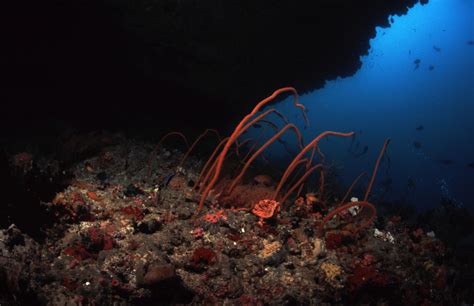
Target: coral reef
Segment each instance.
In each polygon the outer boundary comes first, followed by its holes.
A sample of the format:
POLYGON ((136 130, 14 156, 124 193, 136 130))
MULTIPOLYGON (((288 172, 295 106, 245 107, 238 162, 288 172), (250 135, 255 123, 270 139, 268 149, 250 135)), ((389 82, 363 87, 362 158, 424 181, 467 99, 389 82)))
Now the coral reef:
MULTIPOLYGON (((413 228, 399 215, 376 215, 376 206, 368 201, 379 163, 388 145, 386 141, 375 164, 369 183, 362 200, 355 199, 351 186, 341 202, 327 192, 335 188, 321 178, 330 175, 317 141, 328 135, 346 136, 352 133, 324 132, 306 144, 301 143, 300 151, 292 160, 279 181, 259 172, 252 158, 261 148, 238 138, 245 129, 265 118, 257 110, 278 93, 289 92, 294 94, 295 106, 304 111, 293 88, 284 88, 261 102, 251 116, 244 118, 230 136, 220 140, 207 162, 191 154, 210 129, 182 150, 164 146, 164 140, 185 139, 181 133, 173 132, 157 144, 144 142, 117 135, 114 142, 102 142, 89 135, 75 138, 75 143, 94 143, 94 150, 86 156, 79 153, 75 163, 63 164, 61 171, 71 174, 72 178, 64 189, 42 202, 40 207, 48 217, 41 225, 42 239, 33 239, 19 226, 12 225, 0 231, 0 304, 115 304, 119 305, 152 304, 218 304, 241 305, 290 304, 340 304, 363 305, 369 304, 410 305, 435 304, 456 305, 473 302, 472 283, 468 283, 467 265, 452 255, 452 250, 427 229, 413 228), (317 191, 302 185, 315 169, 319 169, 317 191), (246 175, 238 177, 244 167, 246 175), (317 157, 320 164, 312 164, 317 157)), ((55 164, 53 157, 44 157, 50 162, 38 163, 34 153, 33 158, 13 158, 17 153, 12 151, 9 170, 23 178, 36 169, 55 164)), ((289 130, 292 124, 277 116, 289 130)))

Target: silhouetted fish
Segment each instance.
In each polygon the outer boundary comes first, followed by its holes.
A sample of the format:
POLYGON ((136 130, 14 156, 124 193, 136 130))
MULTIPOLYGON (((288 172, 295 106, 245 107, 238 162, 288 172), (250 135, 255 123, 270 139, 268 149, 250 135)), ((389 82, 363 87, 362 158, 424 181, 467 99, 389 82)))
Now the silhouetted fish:
POLYGON ((435 68, 434 65, 430 65, 428 69, 429 69, 429 71, 435 70, 433 69, 435 68))
POLYGON ((424 126, 422 125, 418 125, 420 126, 416 127, 416 130, 419 131, 423 131, 424 130, 424 126))
POLYGON ((418 141, 414 141, 413 144, 413 146, 417 149, 421 149, 422 145, 422 143, 418 141))
POLYGON ((467 44, 472 46, 473 44, 474 46, 474 40, 470 40, 466 42, 468 43, 467 44))
POLYGON ((472 163, 467 164, 467 167, 474 168, 474 162, 470 162, 472 163))
POLYGON ((444 165, 450 165, 454 164, 454 161, 449 159, 441 159, 443 160, 438 160, 438 162, 444 165))
POLYGON ((414 63, 415 65, 415 70, 418 69, 421 62, 421 60, 419 59, 415 59, 414 63))
POLYGON ((368 152, 368 148, 369 148, 367 144, 366 147, 365 145, 362 151, 359 155, 360 156, 361 156, 367 153, 368 152))
POLYGON ((441 52, 441 48, 437 47, 438 46, 433 46, 433 49, 437 52, 441 52))
POLYGON ((413 177, 409 177, 407 183, 407 189, 410 191, 414 191, 416 188, 416 183, 414 178, 413 177))

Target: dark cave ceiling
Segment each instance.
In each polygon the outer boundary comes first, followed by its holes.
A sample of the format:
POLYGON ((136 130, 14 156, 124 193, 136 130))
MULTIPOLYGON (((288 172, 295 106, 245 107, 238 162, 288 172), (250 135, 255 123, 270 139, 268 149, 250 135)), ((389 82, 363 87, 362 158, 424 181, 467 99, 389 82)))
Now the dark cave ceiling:
POLYGON ((229 123, 233 124, 258 101, 279 87, 292 85, 302 92, 320 87, 325 80, 352 75, 360 66, 359 57, 368 51, 370 38, 375 36, 375 26, 388 26, 387 17, 392 14, 403 14, 418 1, 412 0, 361 0, 357 1, 327 0, 278 1, 158 0, 51 0, 47 1, 3 1, 0 5, 0 24, 3 34, 0 54, 1 96, 4 106, 10 109, 9 116, 2 122, 20 129, 40 128, 59 120, 75 125, 102 128, 110 126, 125 128, 141 126, 171 128, 189 127, 193 128, 216 127, 225 129, 229 123))

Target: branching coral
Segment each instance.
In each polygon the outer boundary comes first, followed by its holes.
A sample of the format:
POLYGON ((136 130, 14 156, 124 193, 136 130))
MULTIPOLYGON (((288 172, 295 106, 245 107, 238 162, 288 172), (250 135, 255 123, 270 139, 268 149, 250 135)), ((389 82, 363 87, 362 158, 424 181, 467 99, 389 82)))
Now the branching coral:
MULTIPOLYGON (((325 224, 335 216, 339 214, 344 211, 348 210, 353 207, 365 207, 370 209, 371 214, 367 221, 360 225, 351 232, 355 233, 368 226, 373 222, 376 217, 376 210, 375 206, 367 201, 369 195, 375 179, 380 162, 385 152, 390 141, 390 138, 386 139, 377 159, 371 178, 364 197, 364 201, 356 201, 343 204, 336 208, 323 218, 323 220, 320 226, 320 229, 323 229, 325 224)), ((359 176, 351 186, 345 196, 343 200, 345 199, 356 182, 362 177, 364 173, 359 176)))
POLYGON ((289 129, 293 129, 297 136, 300 147, 302 147, 302 138, 300 133, 298 129, 295 125, 291 124, 289 124, 284 127, 276 134, 269 140, 258 149, 249 159, 245 164, 243 168, 239 174, 234 180, 231 185, 228 192, 231 193, 237 184, 243 176, 250 165, 258 156, 258 155, 272 143, 277 139, 285 132, 289 129))
MULTIPOLYGON (((229 137, 222 139, 216 147, 202 169, 193 187, 200 196, 199 204, 194 217, 199 215, 210 194, 219 194, 219 200, 228 203, 231 207, 235 203, 241 203, 245 199, 253 199, 251 203, 244 204, 246 211, 250 210, 260 218, 260 224, 265 219, 269 218, 279 211, 280 207, 295 191, 299 197, 303 189, 304 183, 316 170, 320 170, 319 203, 326 209, 326 203, 322 199, 324 191, 324 164, 325 157, 319 146, 319 141, 328 136, 334 136, 347 138, 353 136, 354 132, 345 133, 332 131, 324 131, 305 145, 301 134, 297 126, 289 122, 287 118, 273 108, 260 112, 264 106, 271 102, 282 93, 291 93, 293 97, 293 105, 302 111, 306 125, 309 126, 305 107, 299 103, 298 95, 295 89, 291 87, 284 87, 273 92, 273 94, 257 103, 253 110, 242 119, 229 137), (264 186, 246 187, 240 184, 252 163, 259 157, 263 158, 262 152, 276 141, 284 142, 280 139, 287 130, 292 130, 296 135, 300 151, 291 161, 281 177, 276 187, 264 186), (239 159, 238 166, 242 167, 236 176, 232 179, 221 177, 224 161, 232 155, 231 147, 235 147, 235 153, 239 159), (241 135, 252 127, 261 127, 261 123, 266 125, 258 138, 254 142, 242 159, 239 152, 245 144, 251 142, 252 137, 239 142, 241 135), (260 139, 265 133, 267 125, 276 132, 273 136, 260 145, 260 139), (284 124, 282 128, 267 119, 272 113, 281 119, 284 124), (317 154, 320 159, 320 164, 311 165, 317 154), (245 187, 249 191, 255 189, 253 195, 246 192, 245 187), (246 193, 246 198, 241 196, 246 193), (234 192, 240 194, 234 196, 234 192), (284 187, 286 190, 283 194, 284 187)), ((320 229, 324 229, 325 224, 339 214, 355 206, 369 209, 370 214, 366 221, 355 228, 354 232, 358 232, 372 223, 376 216, 376 210, 373 204, 368 202, 368 197, 374 182, 378 167, 390 140, 387 139, 378 157, 370 180, 363 201, 344 203, 356 183, 364 174, 360 175, 350 187, 340 204, 326 215, 320 223, 320 229)), ((218 132, 212 129, 208 129, 195 140, 181 160, 180 165, 183 165, 185 161, 198 142, 206 135, 212 131, 220 139, 218 132)), ((160 142, 170 136, 176 135, 186 139, 181 133, 173 132, 166 135, 160 142)))
POLYGON ((217 137, 220 142, 221 138, 221 137, 218 131, 214 129, 207 129, 201 134, 200 134, 189 148, 187 152, 186 152, 179 165, 181 167, 182 167, 185 161, 195 147, 204 136, 210 132, 214 133, 217 137))
POLYGON ((230 148, 237 140, 242 134, 246 130, 254 123, 257 118, 261 119, 263 114, 259 116, 252 121, 248 122, 261 108, 276 98, 280 94, 285 92, 289 92, 293 93, 294 99, 294 105, 302 110, 307 126, 309 122, 306 116, 305 109, 304 105, 300 104, 298 100, 298 95, 295 89, 291 87, 286 87, 277 90, 270 96, 264 99, 257 104, 252 111, 252 112, 245 116, 243 120, 239 123, 232 134, 229 139, 224 146, 221 152, 217 158, 215 162, 215 169, 210 168, 213 173, 212 178, 205 188, 201 195, 199 206, 197 212, 198 214, 202 210, 204 203, 210 191, 215 185, 219 178, 223 163, 226 155, 230 148))

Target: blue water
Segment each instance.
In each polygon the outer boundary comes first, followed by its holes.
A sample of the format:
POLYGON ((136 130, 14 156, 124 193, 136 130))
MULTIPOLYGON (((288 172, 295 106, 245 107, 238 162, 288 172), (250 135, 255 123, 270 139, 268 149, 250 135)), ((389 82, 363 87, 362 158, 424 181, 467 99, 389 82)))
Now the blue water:
MULTIPOLYGON (((474 46, 468 42, 474 40, 474 0, 431 0, 427 5, 416 5, 405 16, 390 16, 390 28, 377 28, 377 36, 370 41, 371 47, 367 55, 361 56, 362 68, 351 77, 327 81, 324 87, 300 97, 302 103, 306 105, 312 126, 305 131, 301 113, 293 107, 290 98, 272 106, 278 109, 299 126, 304 135, 306 143, 322 131, 329 130, 345 132, 356 131, 357 136, 352 146, 352 152, 359 153, 368 145, 368 153, 357 157, 348 152, 352 139, 346 138, 323 140, 320 145, 330 164, 337 168, 344 184, 348 185, 363 171, 371 172, 384 139, 388 137, 392 139, 388 152, 390 164, 386 158, 382 162, 373 192, 373 198, 411 203, 421 210, 439 205, 441 197, 449 198, 459 206, 474 207, 474 168, 466 166, 474 161, 474 46), (391 179, 392 184, 381 185, 391 179), (418 149, 413 142, 419 143, 418 149), (359 148, 355 147, 360 140, 359 148)), ((275 143, 266 154, 273 158, 286 156, 282 146, 275 143)), ((294 136, 290 134, 285 137, 291 146, 295 147, 294 136)), ((252 131, 257 135, 262 129, 252 131)), ((367 185, 367 179, 360 184, 367 185)))

